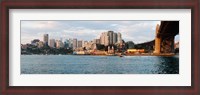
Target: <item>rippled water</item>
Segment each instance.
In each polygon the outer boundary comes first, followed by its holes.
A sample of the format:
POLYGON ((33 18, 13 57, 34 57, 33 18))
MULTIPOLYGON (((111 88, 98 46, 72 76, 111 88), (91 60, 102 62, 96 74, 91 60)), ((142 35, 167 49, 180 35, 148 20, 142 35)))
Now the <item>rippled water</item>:
POLYGON ((178 74, 179 72, 179 57, 168 57, 148 56, 127 56, 123 57, 113 56, 85 56, 65 55, 21 55, 21 74, 178 74))

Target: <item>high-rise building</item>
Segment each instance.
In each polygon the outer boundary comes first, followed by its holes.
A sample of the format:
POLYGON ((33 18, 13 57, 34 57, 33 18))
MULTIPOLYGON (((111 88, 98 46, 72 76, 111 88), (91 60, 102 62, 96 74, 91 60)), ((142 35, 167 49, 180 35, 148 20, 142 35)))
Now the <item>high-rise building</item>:
POLYGON ((113 44, 117 43, 117 37, 118 39, 117 33, 113 33, 113 44))
POLYGON ((50 39, 49 45, 51 48, 55 48, 55 43, 56 45, 55 40, 56 39, 50 39))
POLYGON ((105 46, 109 45, 109 39, 108 32, 103 32, 100 37, 100 44, 105 45, 105 46))
POLYGON ((48 34, 44 34, 43 41, 45 46, 48 46, 48 37, 49 39, 48 34))
POLYGON ((100 40, 99 40, 100 41, 100 44, 107 46, 107 45, 111 45, 117 43, 117 42, 122 42, 121 34, 120 33, 117 34, 117 33, 115 33, 113 31, 104 32, 101 34, 101 36, 100 36, 100 40), (119 34, 119 35, 118 35, 119 34))
POLYGON ((105 38, 106 32, 103 32, 100 36, 100 44, 104 45, 105 43, 105 38))
POLYGON ((65 48, 69 48, 70 41, 67 39, 64 41, 64 46, 65 48))
POLYGON ((70 38, 69 41, 69 48, 72 48, 73 46, 73 39, 70 38))
POLYGON ((121 34, 119 32, 118 34, 113 32, 114 31, 109 31, 107 32, 103 32, 100 37, 100 41, 99 39, 100 43, 101 44, 106 46, 114 44, 118 42, 122 42, 121 34))
POLYGON ((75 37, 73 40, 73 49, 76 49, 77 47, 77 39, 75 37))
POLYGON ((104 45, 107 46, 109 45, 109 36, 107 34, 104 39, 105 40, 104 45))
POLYGON ((63 48, 64 46, 63 42, 61 40, 57 40, 56 43, 56 48, 63 48))
POLYGON ((83 47, 82 46, 82 42, 84 41, 81 40, 76 43, 78 43, 77 46, 79 48, 83 47))
POLYGON ((85 41, 83 39, 82 43, 82 47, 84 47, 84 45, 85 41))
POLYGON ((118 36, 117 39, 117 43, 122 43, 122 37, 121 33, 118 33, 117 36, 118 36))
POLYGON ((108 31, 109 41, 109 45, 113 44, 113 31, 108 31))

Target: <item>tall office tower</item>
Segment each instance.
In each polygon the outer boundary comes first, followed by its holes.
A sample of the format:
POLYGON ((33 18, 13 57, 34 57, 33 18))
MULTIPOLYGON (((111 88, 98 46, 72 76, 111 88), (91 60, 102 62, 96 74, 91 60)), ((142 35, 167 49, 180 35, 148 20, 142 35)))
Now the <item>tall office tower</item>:
POLYGON ((103 32, 100 37, 100 44, 105 45, 105 46, 109 45, 109 39, 108 32, 103 32))
POLYGON ((60 48, 64 48, 64 44, 60 39, 60 48))
POLYGON ((49 45, 51 48, 55 48, 55 39, 50 39, 50 41, 49 45))
POLYGON ((118 33, 117 36, 118 36, 117 39, 117 43, 121 43, 122 41, 122 37, 121 33, 118 33))
POLYGON ((84 45, 85 41, 83 39, 82 41, 82 47, 84 47, 84 45))
POLYGON ((77 39, 75 37, 73 40, 73 49, 76 49, 77 47, 77 39))
POLYGON ((106 35, 105 37, 105 41, 104 45, 107 46, 109 45, 109 36, 106 35))
POLYGON ((108 31, 109 41, 109 45, 113 44, 113 31, 108 31))
POLYGON ((77 46, 79 48, 83 47, 82 46, 82 42, 84 41, 81 40, 76 43, 78 43, 77 46))
POLYGON ((48 46, 48 34, 44 34, 43 41, 44 41, 44 45, 47 46, 48 46))
POLYGON ((68 39, 65 39, 64 43, 64 47, 67 48, 68 48, 70 43, 68 39))
POLYGON ((113 44, 117 43, 117 37, 118 39, 117 33, 113 33, 113 44))
POLYGON ((73 46, 73 39, 70 38, 69 41, 69 47, 72 48, 73 46))
POLYGON ((101 32, 100 39, 100 44, 104 45, 104 34, 106 32, 103 32, 102 34, 101 32))

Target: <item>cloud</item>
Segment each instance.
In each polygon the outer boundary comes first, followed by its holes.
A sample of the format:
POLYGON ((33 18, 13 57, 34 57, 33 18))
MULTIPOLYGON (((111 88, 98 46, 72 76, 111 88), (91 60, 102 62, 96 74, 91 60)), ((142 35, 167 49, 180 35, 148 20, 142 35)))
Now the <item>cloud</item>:
POLYGON ((112 24, 109 26, 118 26, 118 24, 112 24))
POLYGON ((105 21, 101 20, 103 21, 22 21, 21 24, 21 37, 22 43, 26 43, 29 42, 34 39, 41 39, 42 41, 43 34, 47 33, 48 34, 50 39, 52 38, 57 39, 64 38, 62 39, 71 38, 76 38, 82 40, 88 40, 86 41, 92 40, 95 38, 99 38, 101 33, 104 32, 111 30, 115 32, 119 32, 122 34, 122 38, 126 41, 132 41, 136 43, 138 43, 153 40, 155 36, 155 30, 156 24, 160 24, 160 21, 120 21, 122 20, 111 21, 107 20, 105 21))
POLYGON ((140 22, 130 24, 132 23, 130 23, 127 25, 122 25, 118 26, 117 32, 118 31, 120 31, 123 35, 123 39, 127 41, 132 41, 138 43, 139 43, 152 40, 155 38, 155 29, 152 27, 156 27, 156 24, 159 24, 159 22, 153 23, 155 22, 142 21, 140 22))
POLYGON ((57 26, 57 22, 55 21, 21 21, 21 27, 24 28, 28 28, 33 29, 37 28, 42 29, 48 28, 49 29, 55 28, 57 26))

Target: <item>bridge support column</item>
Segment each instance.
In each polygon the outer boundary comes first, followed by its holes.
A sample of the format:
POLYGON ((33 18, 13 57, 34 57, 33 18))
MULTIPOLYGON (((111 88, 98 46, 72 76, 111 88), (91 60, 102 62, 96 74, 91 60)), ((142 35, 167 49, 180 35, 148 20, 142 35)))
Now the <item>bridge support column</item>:
POLYGON ((159 25, 157 25, 156 28, 156 33, 155 42, 154 53, 156 54, 160 54, 161 44, 161 38, 157 36, 159 32, 159 25))
POLYGON ((161 45, 160 47, 161 43, 161 39, 159 38, 155 38, 155 48, 154 53, 156 54, 160 54, 160 53, 161 45))
POLYGON ((170 38, 162 40, 161 45, 161 53, 174 53, 174 37, 170 37, 170 38))

